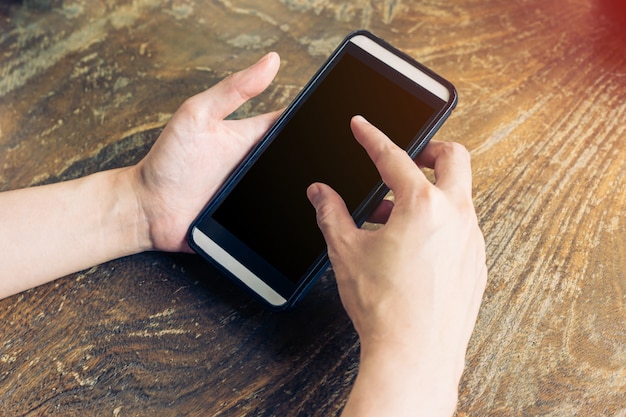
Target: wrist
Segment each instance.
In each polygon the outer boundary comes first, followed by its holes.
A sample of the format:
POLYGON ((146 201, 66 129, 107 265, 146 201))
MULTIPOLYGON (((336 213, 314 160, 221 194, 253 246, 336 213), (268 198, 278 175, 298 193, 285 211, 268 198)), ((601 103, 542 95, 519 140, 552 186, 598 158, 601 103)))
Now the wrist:
POLYGON ((451 416, 456 408, 460 375, 458 367, 427 354, 416 345, 394 345, 381 343, 377 345, 367 344, 361 348, 361 361, 358 375, 345 411, 346 416, 352 415, 437 416, 451 416))
POLYGON ((113 223, 109 226, 104 226, 102 230, 112 230, 112 236, 117 236, 116 242, 122 252, 121 256, 131 255, 152 249, 149 223, 141 202, 141 192, 136 178, 137 174, 132 166, 115 170, 107 171, 103 174, 109 175, 109 181, 110 193, 104 193, 113 196, 110 207, 110 215, 106 217, 113 223))

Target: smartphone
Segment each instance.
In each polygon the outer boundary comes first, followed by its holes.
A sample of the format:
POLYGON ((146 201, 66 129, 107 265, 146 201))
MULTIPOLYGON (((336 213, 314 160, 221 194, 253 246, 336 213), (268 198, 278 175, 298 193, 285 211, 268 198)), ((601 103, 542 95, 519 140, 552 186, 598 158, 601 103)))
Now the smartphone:
POLYGON ((368 31, 356 31, 347 36, 250 153, 228 178, 189 229, 188 242, 192 248, 272 309, 285 309, 297 303, 329 265, 325 242, 316 222, 315 212, 306 195, 306 188, 314 182, 323 182, 334 188, 344 199, 357 225, 362 224, 388 191, 369 157, 352 135, 349 122, 354 115, 361 115, 380 129, 413 157, 421 150, 446 119, 456 105, 457 94, 452 84, 368 31))

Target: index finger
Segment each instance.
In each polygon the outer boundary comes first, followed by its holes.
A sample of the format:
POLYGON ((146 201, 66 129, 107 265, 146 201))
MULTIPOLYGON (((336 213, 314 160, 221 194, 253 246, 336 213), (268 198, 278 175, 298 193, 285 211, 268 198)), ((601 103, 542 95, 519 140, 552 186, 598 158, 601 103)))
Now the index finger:
POLYGON ((383 182, 399 196, 414 190, 416 186, 431 186, 431 185, 406 152, 398 146, 382 132, 363 118, 362 116, 355 116, 352 120, 351 126, 355 137, 365 150, 373 162, 382 178, 383 182))

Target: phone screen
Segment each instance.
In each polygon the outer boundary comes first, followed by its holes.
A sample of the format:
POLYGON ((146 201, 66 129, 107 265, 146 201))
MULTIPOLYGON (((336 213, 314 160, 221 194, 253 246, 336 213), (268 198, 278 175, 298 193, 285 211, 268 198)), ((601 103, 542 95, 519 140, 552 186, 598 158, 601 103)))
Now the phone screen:
POLYGON ((331 69, 304 101, 287 115, 287 122, 274 133, 274 139, 210 215, 220 230, 227 231, 295 284, 325 251, 325 243, 316 223, 315 213, 306 196, 306 189, 312 182, 323 182, 334 188, 344 199, 350 212, 358 215, 359 206, 380 182, 380 176, 366 153, 354 138, 350 129, 350 120, 355 115, 362 115, 405 150, 441 110, 446 105, 444 101, 408 79, 390 75, 393 71, 387 65, 349 43, 331 69))

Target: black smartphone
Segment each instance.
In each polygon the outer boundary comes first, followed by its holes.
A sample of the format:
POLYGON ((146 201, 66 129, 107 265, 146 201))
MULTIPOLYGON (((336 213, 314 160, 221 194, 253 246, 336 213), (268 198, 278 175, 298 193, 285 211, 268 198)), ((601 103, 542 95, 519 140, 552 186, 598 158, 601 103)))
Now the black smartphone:
POLYGON ((344 199, 357 225, 361 225, 388 191, 369 157, 351 134, 350 121, 354 115, 361 115, 376 126, 413 157, 420 151, 456 106, 457 94, 452 84, 379 38, 366 31, 356 31, 347 36, 257 145, 230 176, 190 227, 188 241, 192 248, 273 309, 282 309, 293 306, 329 266, 325 242, 316 222, 315 213, 306 196, 306 188, 314 182, 323 182, 334 188, 344 199))

